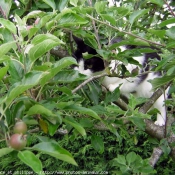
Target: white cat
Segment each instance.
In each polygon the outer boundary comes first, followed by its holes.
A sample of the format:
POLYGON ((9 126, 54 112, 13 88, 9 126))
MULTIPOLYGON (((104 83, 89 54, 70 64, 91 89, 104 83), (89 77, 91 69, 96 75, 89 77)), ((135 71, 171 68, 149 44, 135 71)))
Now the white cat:
MULTIPOLYGON (((120 84, 120 93, 128 98, 129 98, 130 93, 132 93, 137 97, 142 97, 149 98, 153 95, 152 87, 151 83, 147 81, 162 76, 158 73, 150 73, 144 74, 144 72, 149 70, 149 66, 148 64, 149 58, 155 58, 160 59, 159 55, 155 52, 153 53, 148 53, 144 54, 141 56, 133 57, 133 59, 138 61, 142 67, 136 66, 138 65, 130 64, 126 65, 126 68, 131 74, 133 70, 138 69, 138 76, 125 78, 111 77, 105 76, 102 82, 102 83, 109 91, 113 92, 120 84)), ((104 64, 103 60, 99 57, 98 58, 96 50, 88 46, 80 39, 74 36, 74 39, 77 45, 77 49, 73 55, 77 60, 79 66, 75 67, 74 69, 79 71, 79 72, 88 76, 92 76, 97 73, 100 72, 104 71, 104 64), (94 55, 95 56, 89 59, 84 59, 83 57, 83 53, 84 53, 87 52, 94 55)), ((160 113, 157 113, 157 119, 154 124, 161 126, 165 125, 166 119, 166 107, 164 106, 164 102, 167 97, 168 93, 168 88, 165 93, 166 94, 161 95, 154 104, 152 108, 156 108, 158 109, 160 113)), ((118 71, 117 66, 122 64, 122 62, 116 60, 112 60, 109 66, 111 72, 117 72, 118 71)), ((121 52, 122 52, 128 49, 133 49, 127 46, 120 46, 120 48, 121 52)))

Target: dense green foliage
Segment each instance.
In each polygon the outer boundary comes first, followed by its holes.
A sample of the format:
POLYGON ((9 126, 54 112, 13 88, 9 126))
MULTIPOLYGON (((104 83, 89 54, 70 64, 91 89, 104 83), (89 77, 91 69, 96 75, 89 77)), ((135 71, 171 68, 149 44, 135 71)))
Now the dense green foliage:
MULTIPOLYGON (((76 60, 71 56, 76 47, 72 39, 72 34, 84 39, 85 43, 94 48, 107 64, 112 58, 122 61, 124 65, 128 63, 139 64, 131 58, 140 54, 154 51, 148 47, 121 52, 117 54, 112 51, 119 46, 125 44, 144 46, 157 46, 162 51, 160 60, 152 59, 149 64, 154 65, 153 72, 165 72, 165 76, 150 81, 155 89, 170 83, 172 99, 167 101, 167 106, 174 106, 173 98, 175 67, 174 55, 175 37, 175 26, 169 26, 175 23, 174 6, 174 2, 159 0, 120 1, 110 8, 107 1, 63 0, 58 1, 50 0, 21 0, 15 2, 10 0, 1 0, 0 5, 0 101, 0 167, 5 171, 29 170, 37 173, 43 170, 52 171, 103 171, 109 174, 153 174, 160 172, 164 174, 174 174, 174 163, 169 155, 174 143, 170 146, 166 138, 161 140, 148 136, 145 132, 146 125, 143 119, 153 119, 158 111, 153 110, 145 114, 140 113, 137 106, 143 104, 147 99, 133 97, 131 94, 126 111, 113 103, 120 97, 120 91, 118 87, 113 93, 103 91, 101 85, 102 78, 90 82, 85 86, 76 90, 77 86, 89 78, 72 69, 72 65, 77 64, 76 60), (28 127, 27 136, 27 145, 22 151, 17 151, 9 147, 8 142, 17 119, 24 120, 28 127), (164 154, 153 169, 149 163, 153 148, 159 146, 163 149, 164 154), (111 45, 106 44, 113 38, 119 36, 126 38, 122 42, 111 45), (64 50, 65 54, 61 55, 64 50), (65 131, 60 134, 61 130, 65 131)), ((121 66, 118 76, 135 76, 126 71, 124 66, 121 66)), ((173 127, 167 127, 166 133, 174 133, 173 127)), ((91 55, 85 55, 88 59, 91 55)))

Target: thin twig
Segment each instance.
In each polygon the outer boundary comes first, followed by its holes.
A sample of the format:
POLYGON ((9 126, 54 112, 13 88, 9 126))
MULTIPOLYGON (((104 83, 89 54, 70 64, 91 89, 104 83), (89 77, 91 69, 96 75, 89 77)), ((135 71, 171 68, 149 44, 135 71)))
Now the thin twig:
POLYGON ((136 38, 140 38, 139 39, 147 42, 151 44, 156 45, 163 47, 166 47, 164 46, 166 45, 162 44, 148 40, 141 37, 130 32, 124 31, 121 30, 116 27, 113 26, 108 23, 104 22, 94 18, 95 17, 89 16, 91 15, 86 14, 87 17, 94 20, 95 21, 96 21, 109 27, 115 30, 117 30, 117 31, 122 33, 127 34, 136 38))
POLYGON ((171 14, 175 17, 175 14, 166 0, 164 0, 164 1, 168 8, 171 14))
POLYGON ((93 76, 86 80, 73 90, 72 91, 73 95, 75 93, 84 86, 88 83, 94 80, 95 79, 96 79, 109 75, 106 73, 102 73, 102 74, 95 76, 93 76))
MULTIPOLYGON (((96 39, 98 44, 98 48, 101 49, 101 46, 99 38, 98 31, 96 27, 95 20, 93 19, 91 19, 94 30, 96 39)), ((90 0, 88 0, 89 6, 92 6, 92 1, 90 0)))

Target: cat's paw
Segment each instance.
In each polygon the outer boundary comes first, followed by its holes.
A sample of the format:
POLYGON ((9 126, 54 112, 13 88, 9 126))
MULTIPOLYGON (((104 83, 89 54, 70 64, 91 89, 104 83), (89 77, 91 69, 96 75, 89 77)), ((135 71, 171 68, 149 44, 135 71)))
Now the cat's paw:
POLYGON ((112 84, 111 83, 108 87, 109 91, 112 92, 116 89, 116 86, 112 84))
POLYGON ((163 120, 158 120, 154 122, 156 124, 154 125, 164 126, 165 125, 165 121, 163 120))

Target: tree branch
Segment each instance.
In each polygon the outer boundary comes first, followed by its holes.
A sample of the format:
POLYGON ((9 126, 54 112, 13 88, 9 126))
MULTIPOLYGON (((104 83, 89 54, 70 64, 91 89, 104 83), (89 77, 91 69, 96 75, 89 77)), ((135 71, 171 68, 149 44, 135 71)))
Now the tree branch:
POLYGON ((164 1, 167 6, 169 10, 173 17, 174 16, 175 18, 175 14, 166 0, 164 0, 164 1))
POLYGON ((113 26, 108 23, 104 22, 94 18, 95 17, 89 16, 91 15, 86 14, 87 17, 94 20, 95 21, 96 21, 109 27, 113 29, 118 31, 119 32, 126 34, 127 34, 136 38, 140 38, 139 39, 147 42, 153 45, 156 45, 164 47, 166 46, 163 44, 162 44, 148 40, 141 37, 130 32, 123 31, 119 29, 118 28, 113 26))
POLYGON ((72 91, 73 94, 76 92, 88 83, 94 80, 95 79, 99 79, 97 78, 103 77, 109 75, 106 73, 102 73, 102 74, 95 76, 93 76, 86 80, 73 90, 72 91))
MULTIPOLYGON (((91 19, 93 28, 94 28, 95 36, 98 44, 98 48, 101 49, 101 46, 99 38, 98 31, 96 27, 95 20, 93 19, 91 19)), ((92 6, 92 0, 88 0, 89 6, 93 7, 92 6)))
POLYGON ((53 49, 52 48, 50 52, 53 56, 54 55, 60 58, 63 58, 67 56, 69 56, 71 55, 67 52, 68 51, 62 48, 60 46, 57 50, 53 49))
POLYGON ((156 146, 153 150, 153 152, 149 162, 152 167, 154 167, 157 162, 162 154, 163 152, 161 148, 157 147, 156 146))

